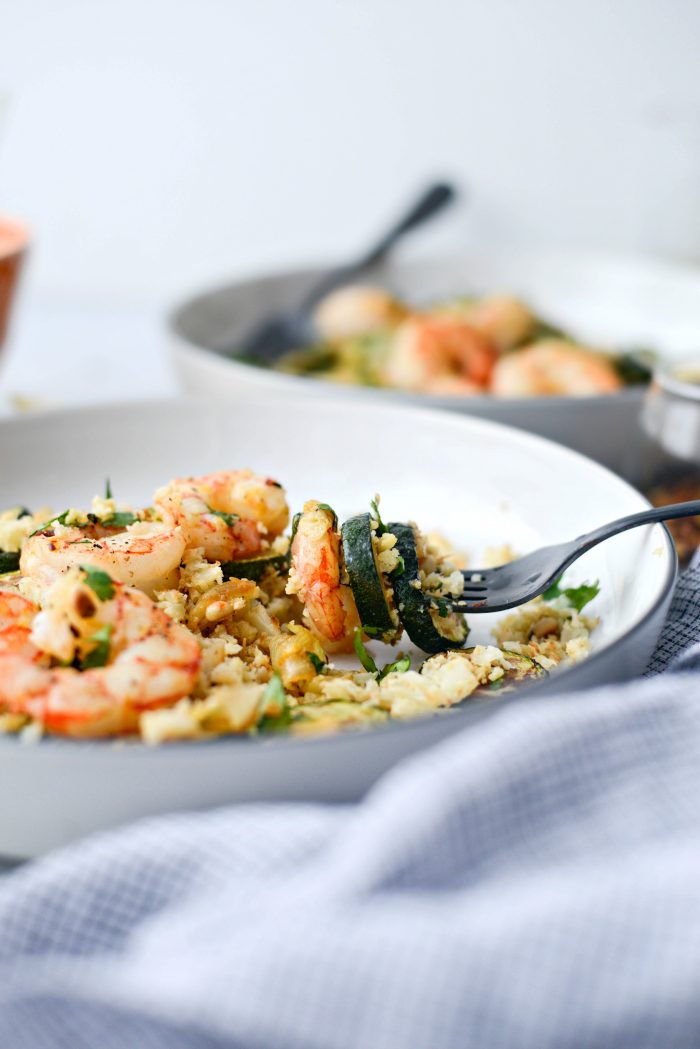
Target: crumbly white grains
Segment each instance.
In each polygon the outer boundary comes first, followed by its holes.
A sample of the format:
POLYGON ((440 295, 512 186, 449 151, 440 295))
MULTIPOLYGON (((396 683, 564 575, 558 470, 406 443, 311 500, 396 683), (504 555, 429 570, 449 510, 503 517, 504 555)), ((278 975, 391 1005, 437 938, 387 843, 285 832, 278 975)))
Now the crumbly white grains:
POLYGON ((204 557, 204 552, 202 548, 193 548, 184 553, 181 571, 181 587, 187 590, 202 593, 217 585, 223 584, 223 574, 220 564, 208 562, 204 557))
POLYGON ((173 619, 176 622, 184 622, 187 614, 187 596, 177 589, 163 591, 157 592, 155 598, 157 606, 173 619))
POLYGON ((117 510, 116 504, 114 499, 95 495, 92 500, 91 505, 91 512, 101 519, 113 516, 117 510))
POLYGON ((0 513, 0 550, 11 552, 19 552, 25 540, 37 528, 33 516, 26 515, 18 518, 18 509, 13 509, 0 513))

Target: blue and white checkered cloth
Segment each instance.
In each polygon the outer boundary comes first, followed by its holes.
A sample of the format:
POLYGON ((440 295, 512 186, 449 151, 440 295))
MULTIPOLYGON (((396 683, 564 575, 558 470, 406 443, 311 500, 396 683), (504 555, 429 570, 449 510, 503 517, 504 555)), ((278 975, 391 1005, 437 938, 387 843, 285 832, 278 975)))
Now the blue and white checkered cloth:
POLYGON ((0 1049, 502 1049, 696 1049, 700 1044, 700 675, 700 568, 683 576, 648 681, 515 707, 398 766, 358 806, 252 805, 153 820, 93 838, 7 876, 0 882, 0 1049))

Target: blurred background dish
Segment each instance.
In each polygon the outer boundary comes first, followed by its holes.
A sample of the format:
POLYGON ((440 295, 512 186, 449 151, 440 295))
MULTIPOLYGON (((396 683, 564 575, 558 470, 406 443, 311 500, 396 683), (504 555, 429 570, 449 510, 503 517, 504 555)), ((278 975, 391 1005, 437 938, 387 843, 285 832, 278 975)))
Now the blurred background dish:
POLYGON ((25 226, 14 220, 0 215, 0 353, 1 355, 9 325, 13 303, 28 243, 28 232, 25 226))
MULTIPOLYGON (((649 485, 668 458, 642 430, 639 419, 644 397, 644 386, 621 387, 618 392, 586 397, 496 398, 478 393, 466 396, 343 384, 273 370, 244 355, 237 357, 219 349, 225 340, 234 343, 238 332, 241 340, 268 314, 294 307, 324 271, 293 271, 233 284, 194 297, 176 309, 171 318, 174 359, 183 387, 190 393, 239 398, 252 390, 281 392, 292 398, 304 393, 389 403, 411 402, 457 411, 514 425, 561 442, 609 466, 638 485, 649 485)), ((372 282, 397 299, 420 305, 466 295, 483 296, 504 293, 517 296, 554 327, 573 332, 583 344, 630 350, 653 348, 665 361, 681 357, 700 343, 700 271, 679 263, 581 253, 472 250, 461 254, 411 262, 387 261, 372 274, 372 282)))

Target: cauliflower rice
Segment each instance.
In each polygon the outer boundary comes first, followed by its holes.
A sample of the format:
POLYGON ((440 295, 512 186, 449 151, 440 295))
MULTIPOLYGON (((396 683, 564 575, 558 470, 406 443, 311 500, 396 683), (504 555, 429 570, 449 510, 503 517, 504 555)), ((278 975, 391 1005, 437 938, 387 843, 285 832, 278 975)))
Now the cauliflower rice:
MULTIPOLYGON (((599 621, 579 611, 561 592, 551 600, 540 598, 499 619, 493 631, 493 644, 451 649, 424 659, 400 650, 390 665, 378 669, 364 644, 371 646, 371 631, 355 626, 355 649, 364 665, 344 666, 309 618, 298 571, 290 586, 289 541, 284 535, 268 535, 264 524, 260 532, 257 578, 231 575, 231 564, 210 558, 203 546, 186 546, 169 585, 152 593, 154 612, 195 638, 200 652, 196 676, 186 694, 170 702, 143 706, 132 729, 148 745, 177 740, 202 740, 228 734, 265 734, 282 731, 302 735, 366 728, 392 720, 406 720, 446 711, 471 696, 498 695, 522 678, 540 676, 563 663, 577 663, 590 653, 590 636, 599 621)), ((20 553, 36 534, 54 544, 85 529, 86 537, 69 541, 100 550, 104 539, 88 538, 88 529, 98 527, 110 533, 109 521, 130 520, 119 534, 147 539, 160 518, 151 508, 141 512, 118 507, 110 495, 94 500, 89 514, 72 508, 54 522, 46 509, 32 515, 17 508, 0 514, 0 552, 20 553)), ((439 625, 438 603, 460 595, 464 580, 457 566, 467 560, 450 554, 437 536, 424 537, 416 530, 422 570, 416 584, 431 602, 431 617, 439 625)), ((401 568, 395 537, 380 524, 372 517, 372 546, 391 616, 401 636, 400 611, 392 600, 391 579, 401 568)), ((0 596, 16 594, 47 611, 51 589, 43 578, 11 570, 0 579, 0 596)), ((3 702, 0 688, 0 732, 42 732, 42 720, 3 702)), ((225 521, 222 536, 237 515, 207 508, 205 512, 225 521)), ((41 656, 39 663, 50 673, 61 672, 56 660, 41 656)), ((0 674, 3 660, 3 623, 0 618, 0 674)), ((108 653, 103 664, 88 664, 108 670, 114 656, 108 653)), ((509 548, 502 548, 503 559, 513 556, 509 548)))

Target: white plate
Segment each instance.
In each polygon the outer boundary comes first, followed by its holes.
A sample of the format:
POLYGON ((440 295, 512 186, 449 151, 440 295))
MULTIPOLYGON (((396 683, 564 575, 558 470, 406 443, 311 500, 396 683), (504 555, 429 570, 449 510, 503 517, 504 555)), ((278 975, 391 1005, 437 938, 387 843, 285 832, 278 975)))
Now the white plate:
MULTIPOLYGON (((363 509, 377 490, 388 518, 415 518, 428 528, 438 527, 477 561, 485 546, 508 542, 521 552, 541 544, 569 538, 614 517, 645 508, 644 498, 614 475, 574 453, 543 440, 501 426, 452 414, 334 402, 249 399, 234 406, 187 402, 91 409, 1 421, 0 505, 85 505, 109 474, 117 498, 148 504, 156 486, 173 476, 247 465, 277 477, 286 485, 293 508, 309 497, 329 501, 342 516, 363 509)), ((357 735, 311 740, 241 738, 149 749, 139 744, 90 743, 48 739, 31 746, 11 737, 0 738, 0 758, 5 801, 0 808, 0 854, 22 856, 37 853, 94 830, 148 814, 250 799, 281 798, 344 800, 358 797, 380 774, 401 757, 514 702, 527 702, 524 692, 510 700, 468 702, 450 715, 408 725, 392 725, 357 735)), ((675 576, 675 555, 666 530, 656 526, 621 535, 587 554, 571 571, 574 579, 600 579, 602 590, 593 609, 602 617, 591 659, 530 690, 530 696, 628 678, 642 670, 660 628, 675 576)), ((474 641, 487 640, 492 617, 471 617, 474 641)))
MULTIPOLYGON (((186 393, 226 397, 247 396, 251 390, 284 392, 293 396, 308 390, 318 395, 386 403, 418 403, 430 407, 441 407, 517 426, 568 445, 611 467, 636 484, 648 484, 666 458, 643 434, 638 422, 644 390, 631 387, 612 397, 523 399, 513 400, 487 397, 453 398, 346 386, 264 370, 211 351, 228 332, 235 341, 265 314, 298 303, 320 272, 289 272, 231 285, 191 299, 176 310, 171 322, 174 359, 186 393)), ((425 302, 457 293, 511 292, 523 296, 541 315, 593 344, 614 347, 651 347, 667 358, 695 353, 700 347, 700 269, 666 262, 595 255, 514 251, 492 252, 474 250, 457 257, 409 263, 389 262, 371 278, 412 302, 425 302)))

